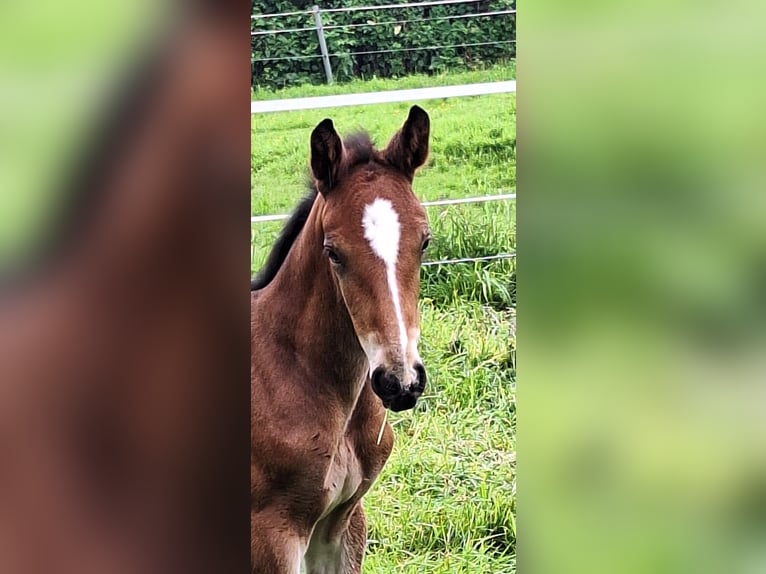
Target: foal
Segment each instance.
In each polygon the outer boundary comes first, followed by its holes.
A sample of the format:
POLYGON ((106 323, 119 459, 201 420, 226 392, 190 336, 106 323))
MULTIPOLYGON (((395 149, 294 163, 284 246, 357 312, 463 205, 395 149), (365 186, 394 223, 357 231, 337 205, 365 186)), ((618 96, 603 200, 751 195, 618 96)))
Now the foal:
POLYGON ((425 111, 415 105, 403 126, 382 152, 374 149, 365 133, 341 140, 329 119, 322 121, 311 134, 312 193, 290 217, 263 270, 251 286, 251 567, 255 574, 353 574, 360 573, 366 541, 366 524, 361 500, 381 470, 393 446, 393 431, 385 421, 385 407, 397 412, 414 407, 426 384, 426 373, 418 353, 419 325, 418 301, 420 260, 430 237, 425 212, 410 188, 415 170, 423 164, 428 154, 429 118, 425 111))

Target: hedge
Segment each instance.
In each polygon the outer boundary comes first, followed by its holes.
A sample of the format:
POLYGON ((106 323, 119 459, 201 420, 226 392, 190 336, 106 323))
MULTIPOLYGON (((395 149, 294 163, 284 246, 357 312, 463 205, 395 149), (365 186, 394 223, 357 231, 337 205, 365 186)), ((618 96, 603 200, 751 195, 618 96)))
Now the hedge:
MULTIPOLYGON (((468 14, 476 14, 515 9, 516 0, 482 0, 477 2, 368 11, 321 13, 333 74, 336 81, 374 77, 396 77, 413 73, 438 73, 446 70, 469 69, 515 57, 516 14, 449 19, 433 19, 468 14), (434 49, 419 49, 434 46, 451 46, 485 42, 507 42, 501 44, 434 49), (419 48, 407 51, 352 55, 352 52, 407 49, 419 48), (336 28, 331 26, 356 24, 350 27, 336 28)), ((252 84, 264 87, 280 87, 305 83, 321 83, 326 82, 313 14, 298 15, 251 20, 251 31, 309 28, 305 31, 251 36, 252 59, 251 64, 252 84)), ((335 0, 291 2, 280 0, 262 0, 251 4, 253 14, 269 14, 310 10, 315 3, 323 10, 332 8, 395 4, 404 0, 335 0)))

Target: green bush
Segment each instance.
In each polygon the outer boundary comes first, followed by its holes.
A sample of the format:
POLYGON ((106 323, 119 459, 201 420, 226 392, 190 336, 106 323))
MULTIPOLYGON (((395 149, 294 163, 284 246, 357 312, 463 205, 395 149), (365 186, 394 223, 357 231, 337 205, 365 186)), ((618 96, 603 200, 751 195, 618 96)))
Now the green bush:
MULTIPOLYGON (((446 19, 441 18, 515 9, 515 0, 482 0, 478 2, 371 11, 321 13, 334 78, 337 82, 355 78, 396 77, 413 73, 438 73, 448 70, 474 68, 515 57, 515 14, 446 19), (507 42, 500 44, 429 49, 434 46, 451 46, 486 42, 507 42), (354 52, 375 52, 381 50, 405 50, 392 52, 360 54, 354 52)), ((308 29, 303 31, 251 36, 252 61, 251 70, 252 86, 281 87, 303 83, 323 83, 325 76, 313 15, 309 14, 251 20, 251 31, 308 29)), ((393 4, 402 0, 337 0, 290 2, 279 0, 264 0, 252 3, 252 14, 269 14, 309 10, 316 2, 322 10, 343 7, 393 4)))

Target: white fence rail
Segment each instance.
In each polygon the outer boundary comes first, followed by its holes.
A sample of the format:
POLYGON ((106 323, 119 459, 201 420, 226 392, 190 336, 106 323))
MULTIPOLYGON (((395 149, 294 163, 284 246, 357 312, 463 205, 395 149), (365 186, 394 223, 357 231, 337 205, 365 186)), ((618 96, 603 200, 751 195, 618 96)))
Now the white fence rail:
POLYGON ((255 101, 251 101, 251 114, 261 113, 350 106, 425 100, 464 96, 472 96, 503 93, 514 93, 516 89, 516 80, 494 82, 398 90, 325 96, 255 101))

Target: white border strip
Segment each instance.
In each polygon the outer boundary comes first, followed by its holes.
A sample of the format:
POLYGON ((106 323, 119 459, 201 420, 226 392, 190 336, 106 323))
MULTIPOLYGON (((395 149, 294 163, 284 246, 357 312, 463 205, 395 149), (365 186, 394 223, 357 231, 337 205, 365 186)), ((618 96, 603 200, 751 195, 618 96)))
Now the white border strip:
MULTIPOLYGON (((439 200, 427 202, 422 202, 423 207, 441 206, 495 201, 506 200, 516 200, 516 193, 511 194, 500 194, 485 196, 454 199, 439 200)), ((273 215, 261 215, 251 217, 251 224, 255 223, 275 221, 280 221, 288 218, 290 214, 275 214, 273 215)))
POLYGON ((516 80, 505 81, 412 89, 376 92, 273 100, 251 101, 251 114, 259 113, 340 107, 356 105, 365 105, 434 99, 462 96, 472 96, 503 93, 516 93, 516 80))

